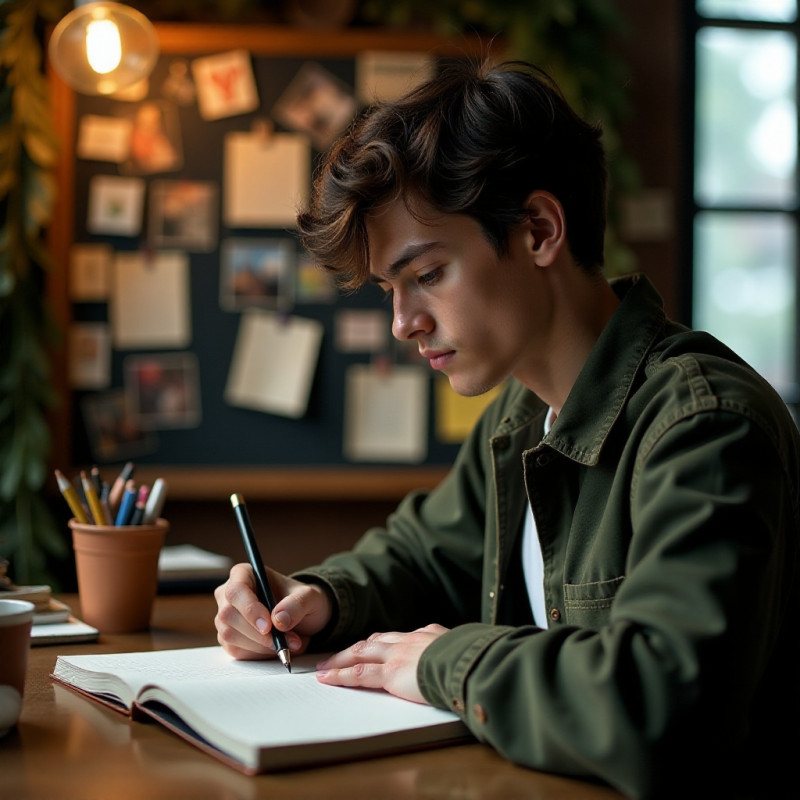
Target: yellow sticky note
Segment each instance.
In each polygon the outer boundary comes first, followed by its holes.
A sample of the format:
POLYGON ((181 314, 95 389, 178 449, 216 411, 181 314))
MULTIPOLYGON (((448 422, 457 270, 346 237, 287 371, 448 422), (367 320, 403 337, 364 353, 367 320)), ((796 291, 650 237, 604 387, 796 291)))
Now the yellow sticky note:
POLYGON ((447 378, 443 376, 436 379, 435 388, 436 416, 436 435, 440 441, 448 443, 460 443, 466 438, 487 406, 492 402, 502 389, 502 385, 494 388, 481 395, 470 397, 461 396, 452 389, 447 378))

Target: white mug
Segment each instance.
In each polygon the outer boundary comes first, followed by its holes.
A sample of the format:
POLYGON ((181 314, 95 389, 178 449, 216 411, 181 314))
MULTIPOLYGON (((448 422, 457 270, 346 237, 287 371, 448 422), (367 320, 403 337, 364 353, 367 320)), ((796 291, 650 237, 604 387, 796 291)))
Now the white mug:
POLYGON ((30 643, 30 634, 34 613, 34 605, 28 601, 4 599, 0 596, 0 672, 0 736, 4 735, 17 724, 21 712, 30 643))

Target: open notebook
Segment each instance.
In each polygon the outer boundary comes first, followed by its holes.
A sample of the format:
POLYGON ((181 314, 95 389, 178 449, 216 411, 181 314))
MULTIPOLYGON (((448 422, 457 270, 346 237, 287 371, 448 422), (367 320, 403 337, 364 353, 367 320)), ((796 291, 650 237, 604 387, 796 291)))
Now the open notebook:
POLYGON ((316 680, 314 666, 320 656, 294 657, 290 675, 278 661, 243 662, 232 659, 219 646, 178 650, 115 654, 58 656, 52 678, 84 695, 137 718, 152 718, 204 751, 249 774, 372 756, 451 743, 469 738, 468 730, 454 713, 395 698, 386 692, 325 686, 316 680))

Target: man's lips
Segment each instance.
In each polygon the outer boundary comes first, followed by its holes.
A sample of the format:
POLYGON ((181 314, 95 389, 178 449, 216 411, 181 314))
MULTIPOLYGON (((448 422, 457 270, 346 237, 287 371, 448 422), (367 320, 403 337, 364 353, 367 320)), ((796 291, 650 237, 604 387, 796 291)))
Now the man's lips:
POLYGON ((423 351, 419 354, 424 358, 428 359, 431 367, 434 369, 440 369, 447 365, 455 354, 455 350, 449 350, 447 351, 423 351))

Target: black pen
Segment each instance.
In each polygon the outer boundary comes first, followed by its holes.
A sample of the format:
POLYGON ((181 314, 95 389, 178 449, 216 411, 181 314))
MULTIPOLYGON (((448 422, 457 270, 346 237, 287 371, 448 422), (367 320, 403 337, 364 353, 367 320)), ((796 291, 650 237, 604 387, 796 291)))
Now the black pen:
MULTIPOLYGON (((255 575, 257 592, 260 600, 267 608, 271 615, 275 605, 275 601, 254 536, 246 506, 240 494, 233 494, 230 498, 249 559, 255 575)), ((274 646, 279 658, 288 671, 291 672, 291 663, 290 652, 284 634, 275 628, 274 623, 271 630, 274 646)))

